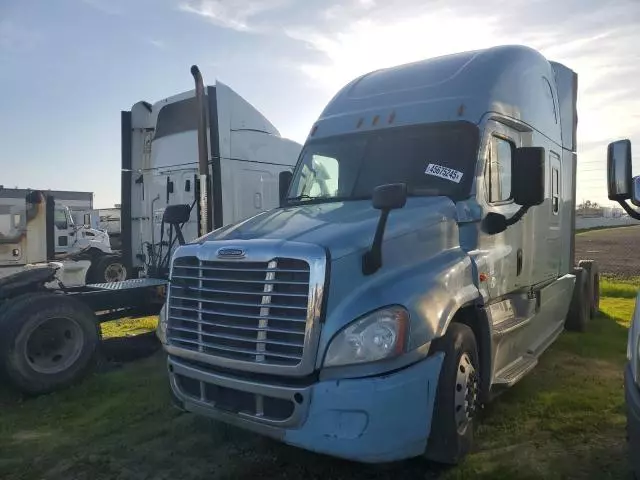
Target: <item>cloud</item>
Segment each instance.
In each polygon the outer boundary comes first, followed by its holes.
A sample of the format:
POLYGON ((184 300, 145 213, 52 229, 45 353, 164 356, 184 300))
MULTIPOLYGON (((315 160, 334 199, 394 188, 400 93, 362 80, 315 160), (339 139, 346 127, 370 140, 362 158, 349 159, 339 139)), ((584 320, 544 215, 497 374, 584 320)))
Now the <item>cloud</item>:
POLYGON ((146 42, 154 47, 159 48, 157 49, 162 49, 166 48, 166 44, 164 41, 156 39, 151 38, 147 38, 149 39, 146 39, 146 42))
POLYGON ((579 189, 597 188, 596 200, 607 196, 604 183, 606 143, 618 138, 633 137, 640 141, 640 101, 640 64, 636 48, 640 43, 640 3, 635 0, 613 0, 606 3, 595 0, 533 0, 518 2, 458 0, 454 3, 444 0, 387 0, 383 2, 352 0, 327 6, 314 24, 301 26, 292 25, 285 29, 285 34, 306 46, 314 55, 300 62, 298 68, 321 93, 330 95, 359 75, 381 68, 393 66, 439 55, 503 44, 524 44, 540 50, 547 58, 563 63, 577 72, 579 77, 579 189), (551 8, 555 15, 548 16, 551 8))
POLYGON ((237 0, 232 2, 227 0, 186 0, 179 4, 179 9, 185 12, 198 15, 205 18, 216 26, 243 32, 254 32, 263 30, 267 27, 259 18, 262 14, 279 9, 290 3, 290 0, 237 0))
POLYGON ((9 19, 0 20, 0 51, 23 51, 32 49, 36 46, 40 38, 40 34, 34 31, 28 29, 9 19))
POLYGON ((603 180, 606 142, 626 136, 640 141, 640 98, 640 63, 636 47, 640 42, 640 3, 636 0, 530 0, 522 1, 486 0, 482 2, 475 0, 332 0, 296 2, 288 0, 181 0, 180 10, 202 17, 217 27, 243 32, 267 34, 288 42, 288 64, 306 77, 318 96, 327 99, 352 79, 367 72, 440 55, 504 44, 524 44, 537 49, 550 59, 561 62, 579 73, 579 189, 595 185, 606 196, 603 180))

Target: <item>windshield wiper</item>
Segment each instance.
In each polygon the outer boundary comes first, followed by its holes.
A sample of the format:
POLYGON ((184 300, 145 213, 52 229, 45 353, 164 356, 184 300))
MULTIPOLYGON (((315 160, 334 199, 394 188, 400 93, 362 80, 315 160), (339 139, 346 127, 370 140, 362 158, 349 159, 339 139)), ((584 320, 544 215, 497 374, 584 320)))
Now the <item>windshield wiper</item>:
POLYGON ((303 194, 297 196, 291 197, 287 197, 286 200, 289 201, 297 201, 304 200, 308 199, 311 200, 319 198, 326 198, 324 197, 319 197, 311 196, 307 194, 303 194))
POLYGON ((365 200, 370 199, 370 196, 335 196, 329 195, 311 196, 307 194, 303 194, 298 196, 285 198, 288 201, 299 201, 304 200, 326 202, 337 202, 350 201, 365 200))

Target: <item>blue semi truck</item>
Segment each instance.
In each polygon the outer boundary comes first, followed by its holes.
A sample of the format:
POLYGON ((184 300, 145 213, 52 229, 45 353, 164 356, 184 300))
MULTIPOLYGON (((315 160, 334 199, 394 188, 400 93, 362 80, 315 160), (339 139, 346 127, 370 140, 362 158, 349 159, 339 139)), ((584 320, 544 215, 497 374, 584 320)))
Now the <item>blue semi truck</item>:
POLYGON ((419 456, 455 465, 471 448, 477 409, 527 374, 564 328, 581 331, 598 309, 597 266, 591 261, 574 262, 577 74, 524 46, 503 46, 439 57, 370 73, 353 80, 335 95, 312 127, 293 173, 280 173, 280 207, 210 232, 175 250, 167 298, 157 331, 167 353, 169 377, 176 404, 184 410, 214 418, 314 451, 361 462, 389 462, 419 456))

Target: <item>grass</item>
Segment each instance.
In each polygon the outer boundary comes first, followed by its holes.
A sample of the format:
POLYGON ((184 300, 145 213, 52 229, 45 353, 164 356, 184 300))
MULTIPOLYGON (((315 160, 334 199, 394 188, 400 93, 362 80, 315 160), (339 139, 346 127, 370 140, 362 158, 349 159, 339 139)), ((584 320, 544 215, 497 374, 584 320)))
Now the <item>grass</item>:
POLYGON ((105 322, 101 324, 103 338, 123 337, 146 333, 155 330, 158 320, 157 316, 149 316, 151 317, 135 318, 136 319, 127 318, 105 322))
MULTIPOLYGON (((7 480, 51 479, 106 480, 197 478, 236 479, 274 478, 297 479, 394 479, 398 478, 491 479, 588 479, 625 478, 627 474, 622 375, 625 358, 627 328, 634 304, 633 285, 603 282, 602 315, 593 321, 585 334, 564 333, 542 358, 534 371, 522 381, 485 408, 476 435, 476 448, 462 465, 454 469, 436 470, 420 461, 411 461, 388 468, 367 467, 317 455, 280 444, 259 436, 176 411, 169 406, 169 394, 162 355, 157 355, 108 373, 97 374, 73 388, 44 397, 24 400, 8 393, 0 394, 0 478, 7 480)), ((125 320, 106 327, 107 334, 115 329, 126 333, 136 329, 125 320)))
POLYGON ((584 234, 590 232, 605 231, 622 228, 633 228, 637 225, 614 225, 612 226, 600 226, 581 229, 576 229, 574 234, 579 235, 584 234))
POLYGON ((635 299, 640 289, 639 282, 637 278, 625 280, 615 280, 603 278, 600 285, 601 289, 601 296, 606 297, 635 299))

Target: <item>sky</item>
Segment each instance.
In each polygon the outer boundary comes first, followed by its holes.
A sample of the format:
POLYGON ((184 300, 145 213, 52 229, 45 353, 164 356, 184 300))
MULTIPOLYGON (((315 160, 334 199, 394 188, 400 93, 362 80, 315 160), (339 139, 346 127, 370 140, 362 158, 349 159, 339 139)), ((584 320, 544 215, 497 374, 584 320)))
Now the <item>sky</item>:
POLYGON ((0 185, 7 187, 93 191, 95 207, 108 207, 120 202, 120 113, 142 99, 152 102, 194 88, 189 66, 198 64, 208 85, 220 79, 249 101, 279 129, 282 135, 302 143, 315 119, 337 90, 358 75, 374 70, 439 55, 503 44, 523 44, 537 49, 551 60, 559 61, 579 73, 578 198, 606 203, 606 144, 620 138, 630 138, 640 153, 640 0, 194 0, 0 0, 0 185))

